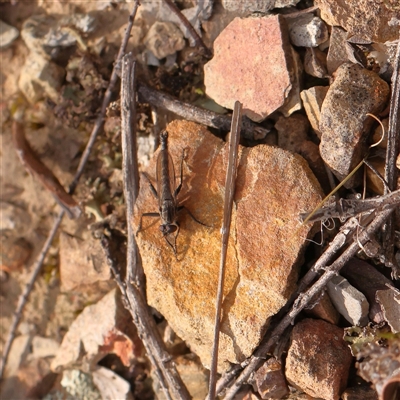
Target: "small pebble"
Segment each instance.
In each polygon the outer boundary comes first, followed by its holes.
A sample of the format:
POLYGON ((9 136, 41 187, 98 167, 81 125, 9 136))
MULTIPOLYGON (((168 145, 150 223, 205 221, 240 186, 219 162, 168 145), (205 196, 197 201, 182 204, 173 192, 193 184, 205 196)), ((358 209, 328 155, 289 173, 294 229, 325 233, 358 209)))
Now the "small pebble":
POLYGON ((359 291, 344 278, 340 276, 334 276, 328 283, 327 287, 330 298, 335 307, 344 318, 353 325, 358 326, 365 326, 368 322, 369 304, 364 294, 359 291))
POLYGON ((315 16, 311 13, 303 15, 296 18, 289 18, 288 22, 290 38, 293 45, 300 47, 316 47, 322 43, 328 40, 329 36, 327 26, 319 17, 315 16))
POLYGON ((5 49, 10 46, 19 35, 19 31, 15 28, 0 20, 0 49, 5 49))

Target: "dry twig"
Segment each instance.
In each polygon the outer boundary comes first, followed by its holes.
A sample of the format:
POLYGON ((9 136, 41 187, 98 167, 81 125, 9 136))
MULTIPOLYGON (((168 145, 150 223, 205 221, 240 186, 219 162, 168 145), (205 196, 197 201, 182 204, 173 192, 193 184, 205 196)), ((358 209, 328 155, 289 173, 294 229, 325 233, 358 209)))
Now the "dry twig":
POLYGON ((191 24, 180 10, 172 0, 163 0, 176 15, 188 31, 190 34, 192 38, 195 43, 195 46, 201 49, 207 58, 211 58, 212 54, 210 50, 208 48, 204 43, 202 39, 191 24))
MULTIPOLYGON (((231 117, 226 115, 219 114, 199 107, 194 106, 188 103, 182 102, 172 96, 156 90, 139 82, 138 86, 139 100, 150 104, 156 107, 162 108, 171 112, 183 118, 183 119, 195 122, 214 128, 226 131, 230 131, 231 121, 231 117)), ((264 137, 270 132, 268 129, 261 127, 245 117, 242 122, 242 132, 250 137, 264 137)))
POLYGON ((395 205, 400 203, 400 189, 385 195, 363 200, 349 199, 340 199, 334 203, 319 209, 310 216, 310 213, 306 213, 300 214, 301 219, 306 220, 310 223, 331 218, 347 218, 363 212, 380 209, 388 206, 395 205))
MULTIPOLYGON (((392 78, 392 84, 389 119, 389 124, 387 145, 385 169, 385 175, 384 177, 388 185, 389 190, 395 190, 397 187, 397 181, 398 173, 396 165, 396 160, 399 153, 400 135, 400 50, 400 38, 399 41, 395 58, 395 63, 392 78)), ((398 279, 400 278, 400 267, 394 263, 396 263, 394 256, 394 228, 395 224, 392 216, 387 222, 384 227, 383 237, 384 261, 388 262, 392 269, 392 275, 398 279)), ((385 187, 385 195, 389 192, 385 187)))
POLYGON ((216 311, 214 327, 214 337, 212 353, 212 358, 210 370, 209 392, 208 399, 215 400, 217 367, 218 363, 218 354, 220 331, 225 272, 226 257, 227 253, 230 230, 233 202, 235 190, 235 182, 237 174, 238 154, 242 115, 242 105, 238 100, 235 103, 232 119, 231 136, 229 150, 229 157, 225 185, 225 192, 224 207, 223 222, 221 230, 221 254, 219 271, 218 290, 216 298, 216 311))
POLYGON ((190 395, 182 381, 171 357, 167 352, 154 320, 152 317, 145 299, 144 290, 143 270, 132 226, 134 205, 138 194, 139 184, 139 179, 136 149, 135 115, 130 115, 135 108, 132 103, 135 99, 135 63, 130 53, 123 58, 122 67, 121 97, 122 111, 122 143, 123 165, 123 181, 128 230, 127 245, 127 272, 124 286, 114 267, 114 272, 118 284, 124 297, 127 308, 130 312, 147 352, 160 380, 161 385, 176 399, 190 399, 190 395), (129 120, 133 125, 127 126, 129 120))
MULTIPOLYGON (((128 42, 136 13, 140 0, 136 0, 133 6, 132 11, 129 17, 129 21, 124 38, 119 51, 117 59, 112 72, 109 84, 104 97, 101 110, 99 115, 92 130, 89 140, 83 153, 78 167, 72 183, 69 188, 69 194, 73 193, 82 174, 98 134, 103 127, 106 110, 111 100, 111 95, 117 80, 117 73, 116 68, 124 53, 128 42)), ((24 291, 19 298, 17 308, 13 316, 12 322, 7 337, 0 363, 0 378, 2 378, 13 340, 22 315, 23 310, 28 299, 29 295, 32 290, 37 277, 40 272, 46 255, 57 232, 65 213, 64 210, 61 210, 54 223, 52 228, 35 264, 32 272, 24 291)))
POLYGON ((66 211, 70 218, 79 218, 81 211, 78 205, 72 196, 68 193, 65 190, 51 170, 44 164, 42 162, 32 149, 24 134, 24 129, 23 124, 17 121, 13 121, 12 131, 13 135, 13 141, 19 157, 22 163, 29 172, 39 180, 46 189, 50 191, 59 205, 66 211))

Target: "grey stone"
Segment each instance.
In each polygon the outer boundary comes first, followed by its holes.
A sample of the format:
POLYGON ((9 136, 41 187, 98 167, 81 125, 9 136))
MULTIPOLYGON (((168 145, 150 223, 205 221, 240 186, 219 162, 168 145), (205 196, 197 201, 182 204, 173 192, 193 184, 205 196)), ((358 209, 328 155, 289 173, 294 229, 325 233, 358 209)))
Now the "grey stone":
POLYGON ((358 326, 365 326, 368 322, 369 304, 365 296, 348 282, 346 279, 340 276, 335 276, 328 282, 327 286, 328 292, 332 302, 341 315, 349 322, 353 325, 358 326))
MULTIPOLYGON (((364 69, 358 65, 348 63, 340 66, 337 71, 335 81, 331 84, 321 108, 321 114, 319 126, 321 133, 320 153, 322 158, 339 180, 343 180, 359 163, 365 155, 367 150, 367 140, 373 120, 367 113, 377 115, 386 105, 390 92, 388 84, 377 76, 374 72, 364 69)), ((356 175, 345 183, 345 187, 351 187, 357 183, 358 176, 356 175)))
POLYGON ((347 32, 341 28, 333 25, 330 38, 330 44, 327 56, 327 66, 328 74, 331 75, 337 70, 339 66, 347 62, 348 58, 346 48, 346 44, 347 32))
POLYGON ((31 54, 27 59, 21 71, 18 83, 19 88, 24 95, 31 104, 34 104, 40 100, 47 96, 54 101, 57 101, 65 74, 65 70, 54 63, 43 58, 41 54, 31 52, 31 54))
POLYGON ((289 32, 291 41, 293 45, 300 47, 316 47, 327 40, 329 38, 327 26, 320 18, 310 13, 292 19, 288 19, 289 32))
POLYGON ((4 49, 10 46, 13 42, 19 35, 19 31, 15 28, 0 20, 0 49, 4 49))
POLYGON ((265 12, 270 10, 275 7, 275 0, 248 0, 244 1, 230 0, 222 0, 222 4, 224 8, 228 11, 233 11, 241 13, 250 12, 265 12))
POLYGON ((167 22, 155 22, 152 26, 144 39, 144 42, 146 46, 158 59, 162 59, 177 52, 181 50, 185 47, 185 41, 182 32, 173 23, 167 22))

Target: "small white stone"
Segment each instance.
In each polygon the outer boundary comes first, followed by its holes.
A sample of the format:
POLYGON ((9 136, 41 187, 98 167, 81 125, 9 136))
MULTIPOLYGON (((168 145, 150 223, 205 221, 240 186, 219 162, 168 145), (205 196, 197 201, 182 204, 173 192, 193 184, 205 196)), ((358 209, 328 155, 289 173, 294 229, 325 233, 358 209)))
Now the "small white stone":
POLYGON ((327 27, 325 23, 318 17, 314 16, 311 14, 306 14, 294 19, 289 19, 288 21, 290 38, 293 45, 300 47, 316 47, 327 40, 329 36, 327 27))
POLYGON ((19 31, 15 28, 11 26, 0 20, 0 49, 4 49, 10 46, 15 39, 19 36, 19 31))
POLYGON ((369 304, 364 294, 359 291, 354 287, 344 278, 340 276, 334 276, 327 285, 329 295, 333 304, 342 316, 353 325, 358 326, 365 326, 368 322, 369 304))

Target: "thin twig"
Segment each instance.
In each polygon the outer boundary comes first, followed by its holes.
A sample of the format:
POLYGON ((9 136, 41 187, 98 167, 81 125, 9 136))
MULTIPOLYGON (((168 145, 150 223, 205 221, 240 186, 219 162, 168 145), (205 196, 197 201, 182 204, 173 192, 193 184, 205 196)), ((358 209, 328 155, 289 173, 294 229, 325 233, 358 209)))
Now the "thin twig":
MULTIPOLYGON (((398 173, 396 165, 396 160, 399 153, 400 133, 400 38, 399 40, 395 60, 394 69, 392 77, 392 84, 389 119, 389 123, 387 145, 385 169, 385 181, 387 182, 389 190, 395 190, 397 187, 397 181, 398 173)), ((395 224, 392 216, 385 225, 382 238, 385 257, 391 264, 393 276, 399 278, 400 276, 400 271, 399 266, 394 265, 394 230, 395 224)), ((385 194, 389 192, 385 187, 385 194)))
MULTIPOLYGON (((121 83, 121 121, 122 143, 122 161, 123 181, 126 186, 125 191, 125 199, 127 210, 127 231, 128 237, 134 235, 132 226, 133 212, 134 205, 139 192, 139 178, 137 154, 136 125, 136 63, 134 62, 131 54, 126 54, 122 60, 121 83)), ((127 255, 127 265, 132 266, 135 270, 128 268, 126 275, 126 280, 130 282, 134 280, 136 284, 144 289, 144 275, 143 268, 140 267, 138 250, 136 245, 127 255)))
MULTIPOLYGON (((81 175, 88 160, 91 151, 93 147, 97 136, 103 126, 106 110, 111 98, 111 94, 117 81, 117 76, 116 69, 125 51, 139 3, 139 0, 136 0, 129 18, 129 23, 114 66, 109 84, 104 97, 101 110, 91 133, 89 140, 83 153, 76 173, 72 182, 69 188, 69 193, 73 194, 81 175)), ((12 343, 15 337, 16 330, 19 324, 23 310, 28 299, 29 295, 32 290, 37 277, 41 270, 45 256, 50 246, 47 243, 52 241, 61 223, 65 212, 61 210, 55 221, 47 239, 36 262, 29 280, 23 294, 19 297, 17 309, 7 336, 6 343, 10 343, 6 347, 5 345, 0 363, 0 379, 2 379, 4 370, 12 343)))
POLYGON ((243 383, 247 381, 252 373, 259 368, 262 363, 267 357, 277 340, 283 333, 293 322, 295 318, 326 285, 331 278, 336 275, 345 264, 356 254, 359 249, 359 244, 365 244, 370 238, 382 225, 396 208, 393 206, 377 213, 373 220, 363 231, 359 233, 357 239, 354 239, 352 244, 329 266, 324 268, 325 272, 307 291, 299 295, 290 310, 268 336, 268 340, 264 341, 255 352, 247 366, 228 391, 224 400, 232 400, 235 395, 243 383))
POLYGON ((13 316, 11 324, 3 350, 2 357, 0 361, 0 377, 2 378, 11 346, 15 337, 15 333, 21 319, 23 310, 37 278, 40 272, 47 253, 62 221, 65 212, 63 209, 56 219, 50 232, 37 259, 30 278, 22 293, 19 297, 17 306, 13 316))
POLYGON ((179 19, 184 26, 188 31, 192 38, 195 43, 195 46, 203 50, 204 54, 209 59, 212 55, 211 51, 208 48, 204 43, 202 39, 196 31, 192 25, 181 11, 172 0, 163 0, 175 14, 179 19))
POLYGON ((217 375, 218 355, 222 308, 223 294, 225 275, 226 260, 229 238, 234 195, 235 191, 235 182, 237 174, 238 154, 241 127, 242 113, 242 104, 236 100, 232 117, 232 122, 229 152, 229 157, 226 176, 223 221, 221 232, 221 254, 219 270, 218 290, 216 300, 216 309, 214 329, 214 338, 211 363, 208 400, 215 400, 217 375))
POLYGON ((380 209, 384 207, 394 205, 400 203, 400 189, 388 194, 368 199, 361 200, 349 199, 341 199, 318 210, 309 218, 310 213, 304 213, 300 214, 300 218, 304 220, 307 219, 307 223, 323 220, 330 218, 347 218, 367 211, 380 209))
MULTIPOLYGON (((123 299, 123 303, 126 309, 130 311, 135 324, 139 325, 149 325, 136 321, 138 318, 137 314, 133 312, 134 308, 129 299, 135 296, 128 296, 127 290, 132 290, 131 284, 129 289, 127 289, 127 285, 121 279, 119 271, 121 269, 117 259, 114 255, 116 251, 112 236, 104 234, 101 239, 101 245, 105 253, 109 266, 113 273, 115 281, 119 287, 123 299)), ((154 372, 158 379, 164 394, 168 400, 172 399, 168 390, 167 384, 160 369, 159 369, 153 355, 153 350, 147 350, 148 342, 146 339, 142 339, 144 344, 146 347, 148 357, 154 367, 154 372)), ((149 334, 159 331, 156 329, 149 334)), ((138 328, 139 335, 141 331, 138 328)), ((147 318, 147 313, 144 317, 147 318)))
POLYGON ((141 0, 135 0, 131 13, 129 16, 128 23, 123 40, 119 49, 116 61, 115 61, 108 86, 103 99, 101 110, 93 128, 91 135, 79 163, 76 174, 70 186, 70 194, 74 191, 82 174, 98 134, 103 127, 107 108, 110 103, 112 94, 118 79, 119 71, 120 67, 119 64, 125 52, 130 36, 137 10, 141 0))
POLYGON ((127 300, 128 308, 151 361, 156 370, 159 370, 162 377, 162 385, 168 389, 174 399, 190 399, 190 395, 181 378, 171 357, 166 350, 155 323, 152 317, 145 299, 143 280, 143 270, 132 225, 134 205, 138 194, 139 180, 137 156, 133 154, 136 149, 136 141, 135 128, 127 126, 128 121, 136 125, 135 117, 129 114, 135 109, 132 104, 135 100, 135 62, 130 53, 123 58, 122 69, 121 101, 123 114, 122 131, 123 179, 124 196, 126 201, 127 229, 127 271, 125 282, 125 291, 122 292, 127 300), (135 283, 139 282, 140 286, 135 283))
MULTIPOLYGON (((214 128, 226 131, 230 131, 231 121, 231 117, 226 115, 218 114, 209 110, 194 106, 188 103, 182 102, 174 97, 152 88, 141 83, 138 83, 139 100, 160 108, 167 110, 183 118, 183 119, 195 122, 214 128)), ((242 133, 251 137, 265 137, 271 130, 261 127, 245 117, 242 122, 242 133)))
POLYGON ((12 132, 14 145, 21 162, 28 171, 39 180, 40 183, 48 190, 49 190, 59 205, 66 211, 70 218, 78 218, 81 213, 79 206, 71 195, 65 191, 64 187, 60 183, 57 178, 53 173, 40 159, 31 147, 25 136, 23 124, 15 120, 14 119, 12 126, 12 132))

